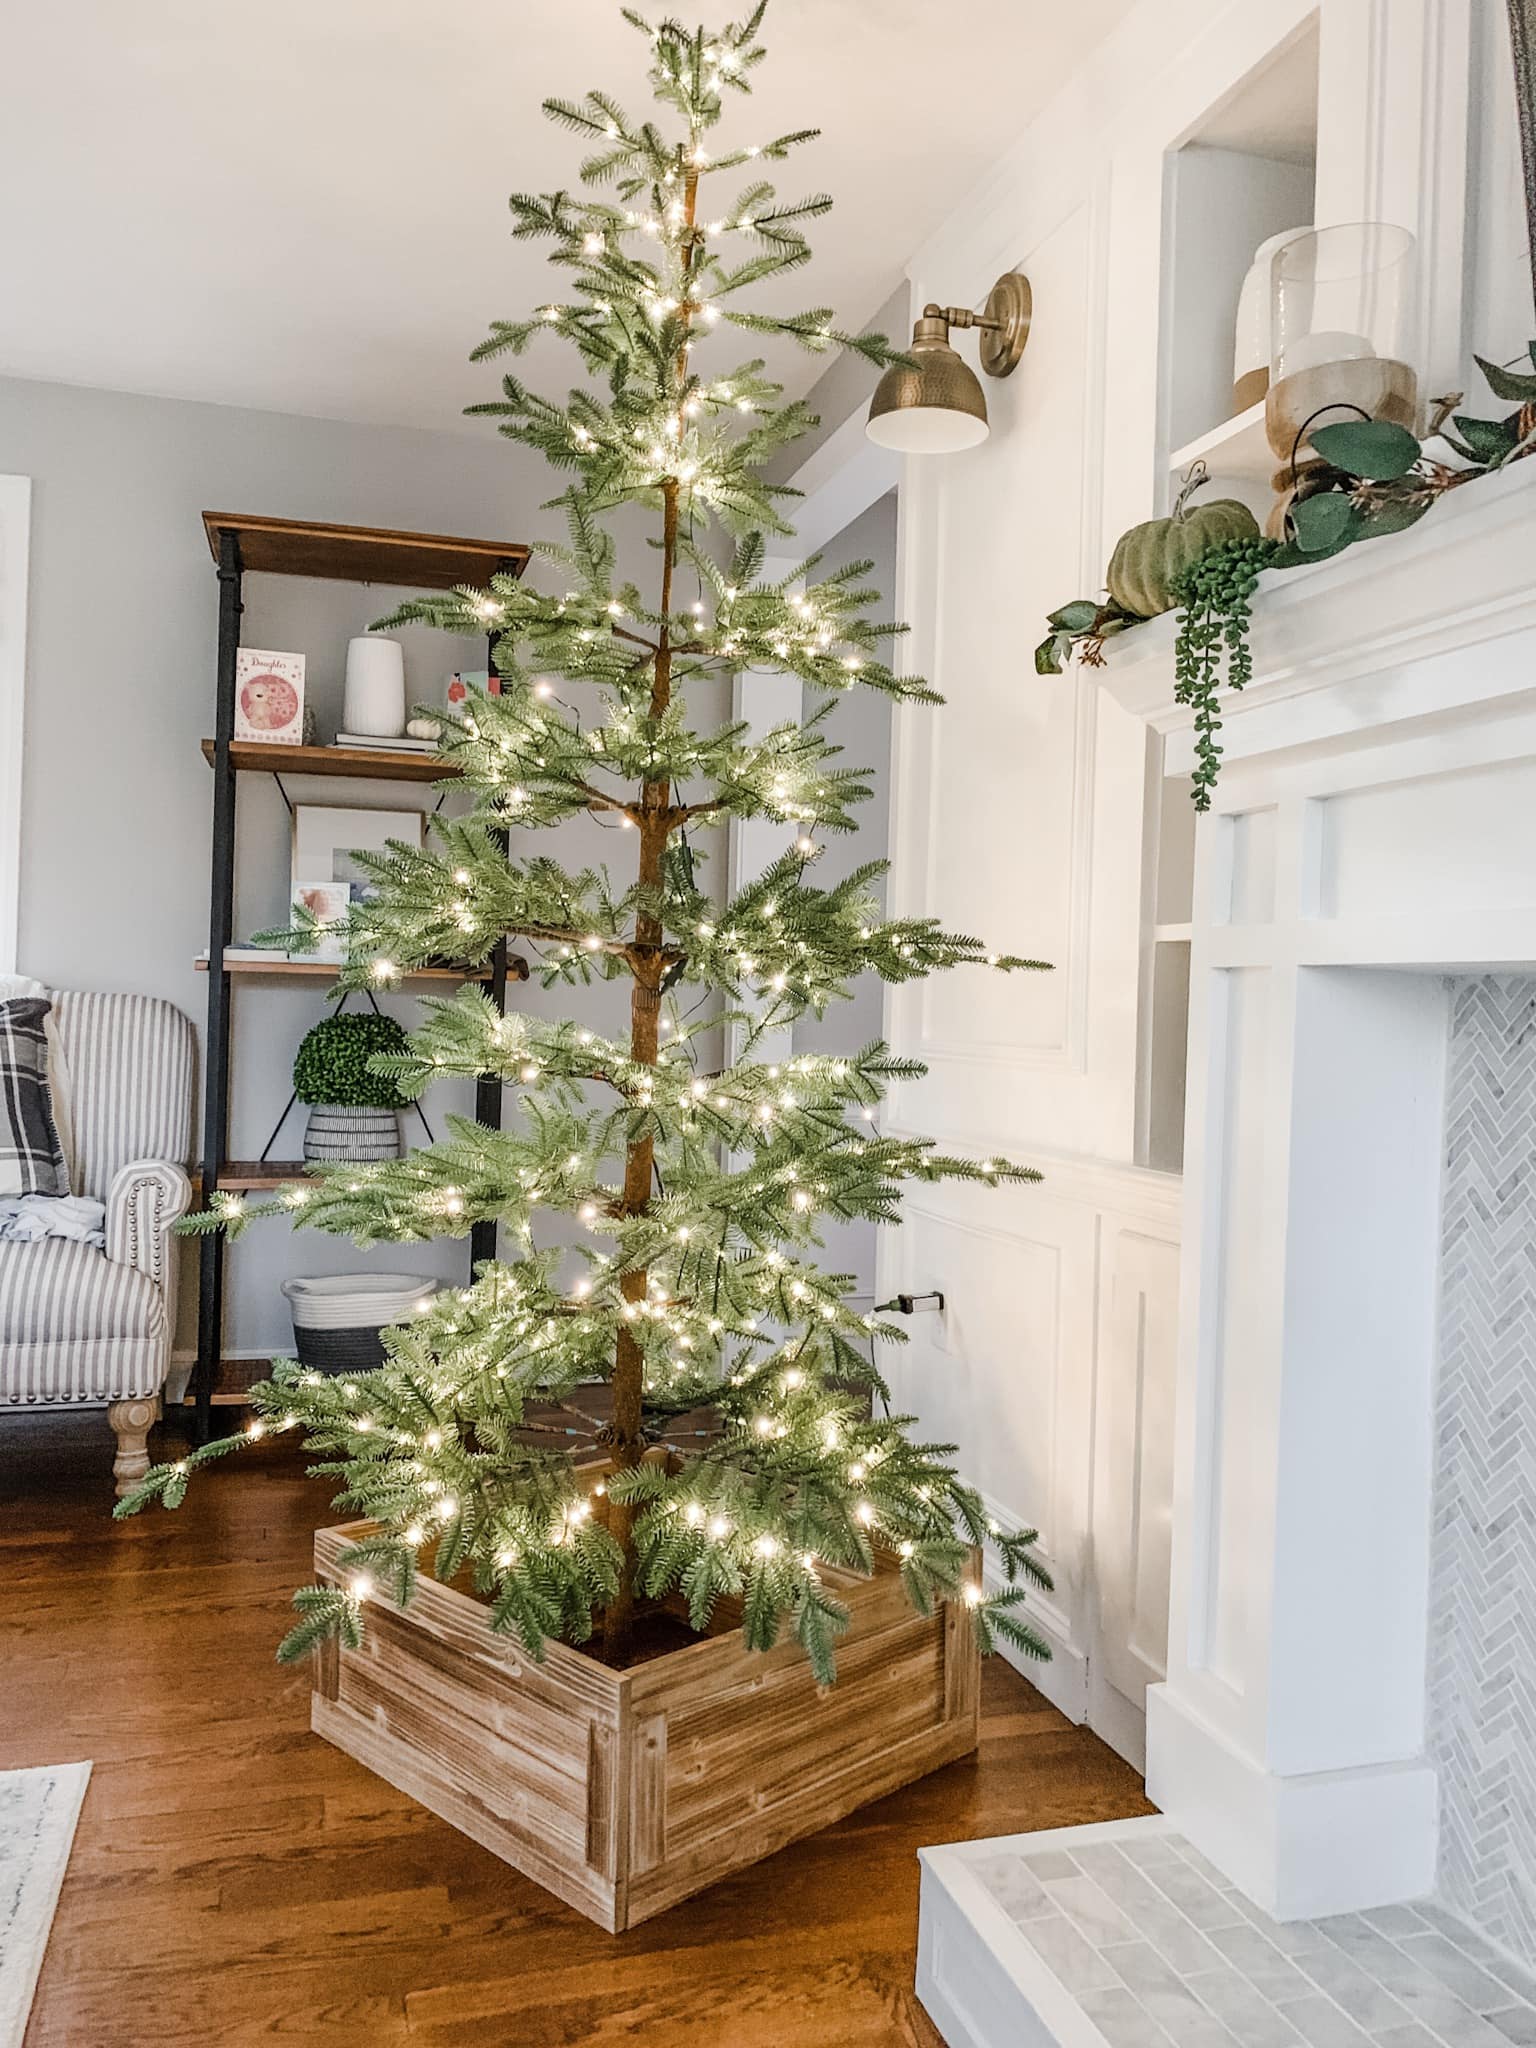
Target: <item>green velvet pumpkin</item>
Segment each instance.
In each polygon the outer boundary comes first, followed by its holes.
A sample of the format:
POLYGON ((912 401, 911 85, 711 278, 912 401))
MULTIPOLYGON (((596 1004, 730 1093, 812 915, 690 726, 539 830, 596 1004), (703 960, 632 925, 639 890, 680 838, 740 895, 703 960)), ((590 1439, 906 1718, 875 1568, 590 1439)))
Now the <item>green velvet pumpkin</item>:
POLYGON ((1222 499, 1190 507, 1188 497, 1207 480, 1202 464, 1186 481, 1170 516, 1133 526, 1116 544, 1106 577, 1110 598, 1123 611, 1145 619, 1170 611, 1175 603, 1170 586, 1179 574, 1210 547, 1226 540, 1258 538, 1259 528, 1251 511, 1238 500, 1222 499))

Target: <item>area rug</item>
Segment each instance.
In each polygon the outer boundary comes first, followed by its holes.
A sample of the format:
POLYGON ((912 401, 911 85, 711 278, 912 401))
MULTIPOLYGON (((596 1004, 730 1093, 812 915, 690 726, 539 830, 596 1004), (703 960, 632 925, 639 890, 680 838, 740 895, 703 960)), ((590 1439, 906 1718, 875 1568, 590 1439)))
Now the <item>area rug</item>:
POLYGON ((91 1766, 86 1762, 0 1773, 0 2048, 21 2048, 91 1766))

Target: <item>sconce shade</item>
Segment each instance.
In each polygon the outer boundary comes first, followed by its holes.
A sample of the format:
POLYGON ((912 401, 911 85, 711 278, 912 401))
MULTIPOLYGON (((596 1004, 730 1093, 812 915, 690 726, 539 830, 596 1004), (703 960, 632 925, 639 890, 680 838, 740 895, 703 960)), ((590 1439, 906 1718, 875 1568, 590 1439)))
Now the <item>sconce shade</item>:
POLYGON ((986 402, 979 379, 948 342, 944 320, 925 317, 917 322, 910 351, 915 366, 893 365, 883 373, 872 399, 867 425, 867 437, 879 445, 906 453, 953 453, 979 444, 989 434, 986 402))

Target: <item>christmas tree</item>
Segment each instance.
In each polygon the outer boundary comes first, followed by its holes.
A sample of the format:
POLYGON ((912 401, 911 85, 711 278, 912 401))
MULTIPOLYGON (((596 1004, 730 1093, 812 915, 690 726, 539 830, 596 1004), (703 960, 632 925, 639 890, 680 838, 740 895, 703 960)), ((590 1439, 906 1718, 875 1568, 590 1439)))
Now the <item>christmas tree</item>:
POLYGON ((499 400, 473 407, 563 473, 566 544, 538 547, 558 589, 512 578, 407 604, 393 618, 494 635, 499 694, 477 692, 440 744, 472 808, 435 824, 431 845, 366 858, 378 892, 349 914, 347 983, 388 987, 409 967, 446 956, 482 964, 506 938, 534 953, 544 985, 629 984, 628 1041, 497 1009, 477 987, 434 1005, 404 1054, 374 1059, 411 1096, 441 1077, 495 1075, 516 1089, 520 1116, 505 1130, 454 1119, 449 1137, 392 1162, 326 1169, 257 1206, 222 1192, 193 1227, 239 1230, 266 1212, 372 1244, 454 1236, 494 1218, 503 1254, 387 1338, 383 1368, 337 1379, 278 1363, 246 1430, 154 1470, 118 1512, 181 1501, 191 1469, 244 1442, 295 1429, 375 1533, 351 1552, 346 1586, 303 1588, 285 1658, 334 1633, 356 1646, 370 1598, 408 1602, 420 1562, 444 1579, 464 1574, 535 1657, 550 1636, 629 1656, 638 1608, 680 1595, 700 1631, 723 1595, 740 1599, 747 1642, 766 1649, 791 1630, 825 1681, 846 1616, 823 1569, 873 1570, 877 1549, 895 1556, 915 1607, 964 1594, 982 1639, 1048 1654, 1018 1611, 1026 1579, 1048 1585, 1025 1532, 1001 1532, 952 1466, 953 1447, 913 1441, 912 1418, 890 1415, 876 1348, 905 1340, 900 1324, 855 1310, 851 1279, 814 1264, 820 1218, 897 1220, 903 1181, 1033 1179, 1007 1160, 952 1157, 878 1127, 885 1084, 923 1071, 877 1042, 843 1056, 764 1056, 764 1036, 844 996, 863 972, 893 983, 956 967, 1003 972, 1038 966, 921 919, 883 917, 872 862, 827 889, 814 880, 821 835, 851 831, 870 777, 840 763, 825 721, 840 692, 871 687, 907 704, 941 701, 880 654, 900 628, 872 616, 867 562, 815 581, 815 557, 785 580, 764 581, 765 535, 791 532, 763 466, 814 421, 755 361, 725 360, 732 333, 785 336, 817 354, 848 347, 877 365, 894 358, 884 336, 840 333, 826 308, 779 316, 745 303, 750 292, 808 259, 804 223, 830 206, 824 195, 783 202, 757 172, 813 138, 810 130, 712 153, 715 128, 761 58, 762 6, 717 34, 626 16, 646 37, 658 119, 635 120, 605 92, 545 107, 592 146, 572 191, 512 197, 513 235, 546 239, 567 288, 524 320, 498 322, 476 356, 520 355, 540 336, 574 349, 588 378, 560 403, 506 374, 499 400), (742 670, 793 675, 814 709, 765 733, 690 725, 689 694, 742 670), (723 904, 702 886, 688 828, 731 817, 783 823, 785 853, 723 904), (628 828, 636 857, 624 881, 532 850, 531 834, 585 812, 628 828), (550 1408, 601 1381, 611 1388, 602 1470, 573 1457, 550 1408), (606 516, 629 505, 654 517, 655 588, 618 581, 606 516), (1007 1579, 991 1597, 967 1580, 971 1548, 991 1541, 1007 1579), (725 1026, 738 1057, 709 1072, 700 1052, 725 1026), (580 1243, 540 1242, 540 1220, 570 1217, 580 1243))

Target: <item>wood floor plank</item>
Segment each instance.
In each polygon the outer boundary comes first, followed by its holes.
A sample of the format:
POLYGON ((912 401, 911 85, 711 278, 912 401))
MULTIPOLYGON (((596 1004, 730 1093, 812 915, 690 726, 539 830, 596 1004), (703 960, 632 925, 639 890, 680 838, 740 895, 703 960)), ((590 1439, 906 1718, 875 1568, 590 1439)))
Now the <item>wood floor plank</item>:
POLYGON ((112 1524, 107 1431, 100 1415, 6 1419, 0 1441, 0 1668, 5 1673, 0 1768, 91 1758, 95 1765, 25 2048, 291 2048, 598 2048, 651 2039, 670 2048, 942 2048, 912 1993, 919 1845, 1149 1812, 1134 1772, 998 1661, 985 1670, 981 1751, 623 1936, 609 1937, 308 1732, 308 1679, 274 1664, 292 1587, 309 1579, 313 1528, 334 1520, 324 1485, 307 1480, 292 1446, 264 1445, 201 1479, 182 1511, 112 1524))

